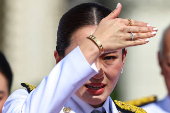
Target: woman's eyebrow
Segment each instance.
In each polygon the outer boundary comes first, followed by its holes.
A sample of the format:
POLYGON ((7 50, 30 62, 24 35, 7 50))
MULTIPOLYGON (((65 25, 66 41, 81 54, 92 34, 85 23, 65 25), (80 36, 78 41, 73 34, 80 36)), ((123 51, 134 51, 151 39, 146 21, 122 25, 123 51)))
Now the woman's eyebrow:
POLYGON ((105 55, 113 53, 117 53, 119 51, 111 51, 113 52, 109 52, 102 54, 105 55))

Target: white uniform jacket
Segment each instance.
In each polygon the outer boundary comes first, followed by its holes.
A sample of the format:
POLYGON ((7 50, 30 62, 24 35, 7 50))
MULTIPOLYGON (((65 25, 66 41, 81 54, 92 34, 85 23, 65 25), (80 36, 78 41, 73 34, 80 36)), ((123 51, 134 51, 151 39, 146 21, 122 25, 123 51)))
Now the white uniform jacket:
POLYGON ((158 101, 157 101, 153 103, 148 104, 142 107, 147 113, 170 113, 170 97, 169 96, 165 96, 167 97, 162 100, 158 101))
MULTIPOLYGON (((1 113, 63 113, 63 108, 66 107, 70 107, 71 109, 70 113, 82 113, 82 111, 79 107, 70 97, 87 81, 93 76, 98 73, 98 71, 94 63, 91 65, 88 63, 78 47, 77 47, 71 52, 54 67, 48 76, 45 77, 41 82, 39 86, 30 93, 29 93, 24 89, 20 89, 11 94, 5 103, 3 108, 3 112, 1 113)), ((112 102, 112 113, 118 113, 114 103, 112 102)), ((111 99, 109 100, 112 101, 111 99)))

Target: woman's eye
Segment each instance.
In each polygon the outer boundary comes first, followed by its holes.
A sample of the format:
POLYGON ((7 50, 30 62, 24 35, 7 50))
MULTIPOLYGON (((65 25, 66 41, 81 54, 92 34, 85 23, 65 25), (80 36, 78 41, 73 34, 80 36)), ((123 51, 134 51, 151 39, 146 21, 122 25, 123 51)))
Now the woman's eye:
POLYGON ((116 57, 114 56, 107 56, 103 58, 105 59, 103 60, 109 60, 116 59, 116 57))

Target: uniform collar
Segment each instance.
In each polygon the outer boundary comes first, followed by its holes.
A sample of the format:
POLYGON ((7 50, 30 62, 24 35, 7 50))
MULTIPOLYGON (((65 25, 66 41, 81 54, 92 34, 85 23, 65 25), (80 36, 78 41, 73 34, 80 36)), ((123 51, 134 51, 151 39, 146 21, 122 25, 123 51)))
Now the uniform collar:
POLYGON ((78 106, 82 109, 83 113, 89 113, 90 110, 90 112, 94 110, 94 109, 102 111, 105 109, 106 111, 106 113, 111 113, 109 108, 113 108, 112 107, 111 105, 110 107, 108 106, 113 104, 109 104, 109 98, 111 97, 108 97, 102 107, 96 108, 94 108, 90 105, 82 100, 74 94, 73 94, 71 98, 76 102, 78 106))
POLYGON ((165 99, 163 101, 164 107, 165 105, 165 110, 169 112, 170 113, 170 97, 167 95, 165 99))
POLYGON ((169 108, 170 102, 170 96, 167 95, 163 100, 158 103, 161 108, 169 113, 170 113, 170 106, 169 108))

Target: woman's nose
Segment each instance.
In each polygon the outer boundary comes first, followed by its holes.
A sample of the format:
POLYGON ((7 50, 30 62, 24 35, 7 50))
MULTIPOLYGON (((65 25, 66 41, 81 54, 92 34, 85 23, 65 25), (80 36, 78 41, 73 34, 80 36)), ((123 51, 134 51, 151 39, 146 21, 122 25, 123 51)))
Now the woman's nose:
POLYGON ((102 69, 101 68, 98 72, 98 74, 94 75, 93 78, 98 79, 100 79, 104 77, 104 73, 102 69))
POLYGON ((101 64, 99 59, 98 58, 95 62, 95 64, 98 70, 98 74, 94 75, 93 78, 98 79, 99 79, 103 78, 104 74, 104 73, 101 67, 102 64, 101 64))

